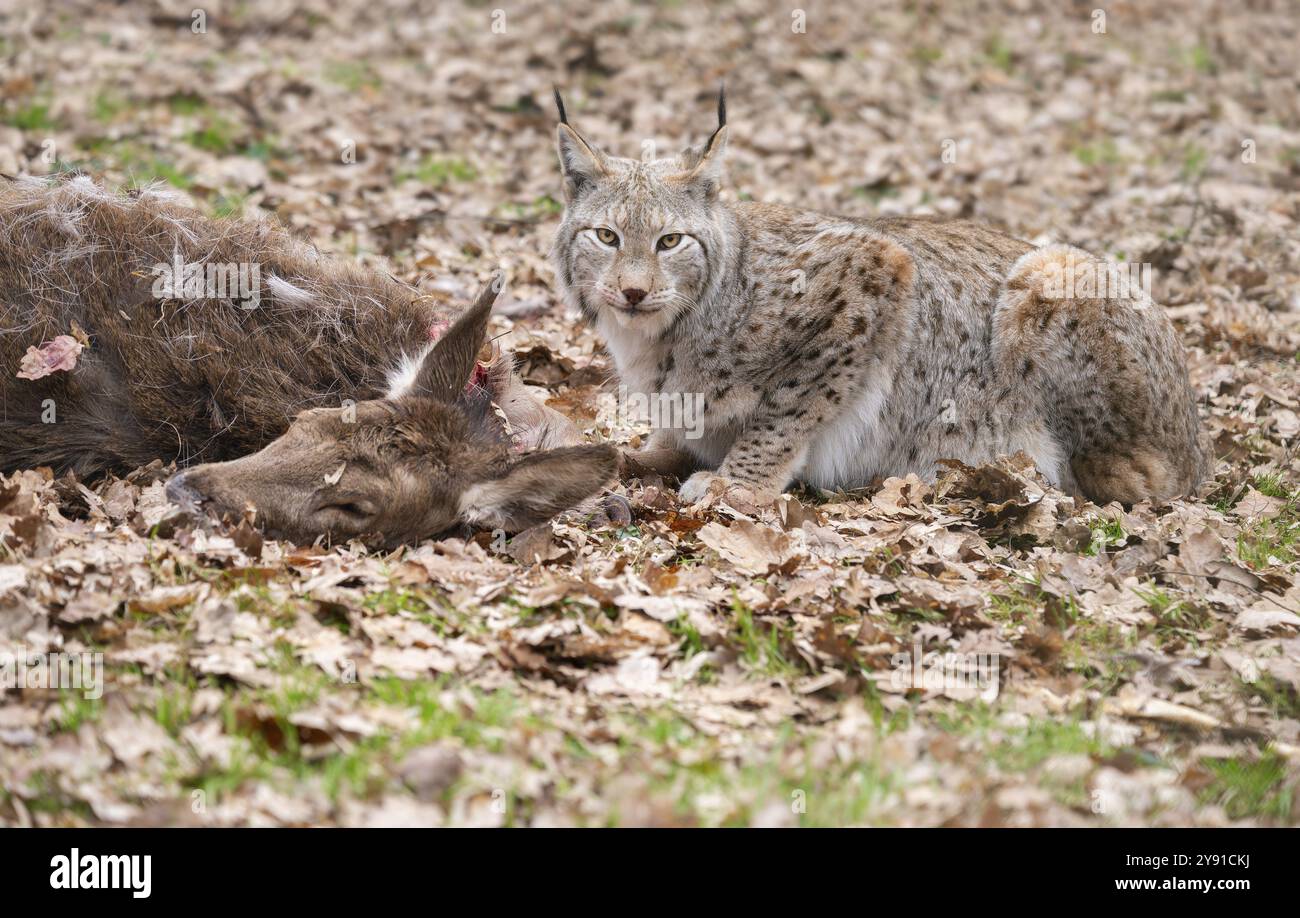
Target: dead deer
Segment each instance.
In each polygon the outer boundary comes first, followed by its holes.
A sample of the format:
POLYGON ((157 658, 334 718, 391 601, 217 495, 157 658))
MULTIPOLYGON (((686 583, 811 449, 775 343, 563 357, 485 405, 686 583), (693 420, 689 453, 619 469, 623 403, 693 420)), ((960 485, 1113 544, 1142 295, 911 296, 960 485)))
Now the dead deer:
POLYGON ((80 177, 61 181, 0 179, 0 469, 44 467, 85 478, 107 472, 125 473, 159 458, 185 467, 167 482, 167 495, 178 503, 234 515, 253 507, 258 524, 272 536, 300 542, 365 537, 389 546, 435 536, 465 524, 516 531, 542 521, 598 492, 617 470, 615 449, 583 444, 571 422, 533 399, 502 356, 479 363, 497 284, 488 286, 469 309, 452 321, 415 290, 372 270, 323 256, 269 221, 211 220, 156 187, 118 194, 80 177))

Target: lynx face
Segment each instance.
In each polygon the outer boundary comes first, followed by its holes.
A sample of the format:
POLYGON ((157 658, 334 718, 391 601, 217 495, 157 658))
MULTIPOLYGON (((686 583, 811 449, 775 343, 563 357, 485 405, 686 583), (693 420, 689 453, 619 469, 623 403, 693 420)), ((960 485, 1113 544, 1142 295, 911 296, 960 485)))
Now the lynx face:
POLYGON ((692 310, 717 278, 716 254, 724 248, 717 197, 726 133, 724 124, 702 148, 692 148, 669 159, 648 161, 608 156, 586 141, 566 123, 560 123, 558 141, 566 209, 552 254, 573 306, 595 321, 610 320, 619 327, 653 335, 670 326, 677 317, 692 310))

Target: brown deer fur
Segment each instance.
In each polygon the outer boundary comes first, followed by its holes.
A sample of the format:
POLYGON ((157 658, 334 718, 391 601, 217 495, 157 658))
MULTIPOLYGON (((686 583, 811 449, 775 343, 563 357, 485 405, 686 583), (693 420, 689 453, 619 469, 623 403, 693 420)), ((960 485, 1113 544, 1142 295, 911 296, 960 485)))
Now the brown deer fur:
POLYGON ((431 329, 450 324, 419 292, 372 270, 325 257, 267 221, 211 220, 155 188, 116 195, 79 176, 69 181, 0 179, 0 469, 46 466, 85 477, 108 471, 124 472, 159 458, 193 468, 168 484, 173 498, 235 513, 250 505, 272 533, 295 539, 373 535, 390 544, 434 535, 464 521, 516 529, 534 523, 587 498, 614 474, 614 453, 608 447, 580 447, 572 424, 532 399, 501 357, 483 368, 477 363, 495 290, 490 289, 431 347, 431 329), (175 263, 258 266, 259 299, 251 309, 228 298, 155 295, 156 266, 175 263), (33 380, 15 377, 28 348, 83 331, 89 343, 73 368, 33 380), (570 447, 518 458, 523 448, 570 447))

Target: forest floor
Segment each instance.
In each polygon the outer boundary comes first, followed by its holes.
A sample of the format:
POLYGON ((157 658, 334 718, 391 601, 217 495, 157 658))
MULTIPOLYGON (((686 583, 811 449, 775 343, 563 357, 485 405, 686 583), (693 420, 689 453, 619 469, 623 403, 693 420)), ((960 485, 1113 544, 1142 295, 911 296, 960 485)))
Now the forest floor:
POLYGON ((597 144, 634 156, 648 139, 667 150, 708 135, 718 82, 727 79, 731 130, 727 194, 848 214, 931 213, 976 218, 1035 242, 1066 241, 1120 262, 1151 265, 1153 294, 1177 323, 1217 465, 1199 497, 1158 506, 1096 506, 1053 490, 1019 461, 839 494, 798 491, 775 506, 683 506, 664 481, 624 482, 633 520, 617 527, 562 521, 500 547, 484 536, 377 554, 357 546, 301 547, 200 532, 157 535, 162 470, 86 484, 26 470, 0 487, 0 661, 10 686, 28 653, 103 654, 102 692, 11 686, 0 706, 0 824, 1275 825, 1300 823, 1300 465, 1292 449, 1300 430, 1300 95, 1295 88, 1300 26, 1293 4, 1113 3, 1100 24, 1088 4, 939 5, 810 3, 801 11, 763 2, 555 5, 430 4, 426 15, 374 0, 312 0, 299 4, 211 4, 198 32, 188 4, 69 2, 0 14, 0 173, 84 170, 117 186, 165 180, 214 216, 275 216, 328 253, 367 261, 456 304, 501 265, 511 278, 492 329, 542 395, 596 438, 628 442, 644 431, 615 423, 611 363, 593 333, 564 309, 545 258, 559 214, 551 84, 565 87, 571 117, 597 144))

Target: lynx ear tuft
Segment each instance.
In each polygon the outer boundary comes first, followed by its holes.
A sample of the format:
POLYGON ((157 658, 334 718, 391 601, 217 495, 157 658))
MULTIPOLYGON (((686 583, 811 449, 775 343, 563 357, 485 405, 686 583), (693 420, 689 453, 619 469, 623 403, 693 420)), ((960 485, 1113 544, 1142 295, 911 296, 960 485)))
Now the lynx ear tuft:
POLYGON ((707 202, 715 199, 720 189, 727 136, 725 89, 724 83, 719 90, 717 109, 718 126, 702 147, 692 147, 683 152, 681 158, 683 173, 678 178, 689 190, 707 202))
POLYGON ((568 121, 565 106, 560 92, 558 86, 553 86, 554 99, 558 110, 559 120, 561 124, 568 125, 568 121))

